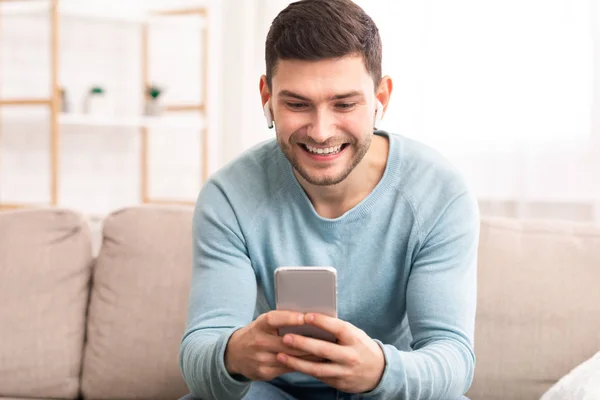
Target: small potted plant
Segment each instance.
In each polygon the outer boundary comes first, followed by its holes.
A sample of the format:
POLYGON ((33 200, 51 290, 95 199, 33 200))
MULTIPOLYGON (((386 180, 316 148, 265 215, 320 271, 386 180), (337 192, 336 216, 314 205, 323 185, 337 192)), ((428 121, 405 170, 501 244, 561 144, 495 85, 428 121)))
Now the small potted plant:
POLYGON ((105 90, 100 86, 92 86, 89 90, 84 99, 83 112, 87 114, 97 114, 101 113, 106 112, 106 107, 105 90))
POLYGON ((146 115, 153 116, 159 115, 161 111, 160 98, 162 92, 161 88, 155 85, 149 85, 146 90, 146 115))

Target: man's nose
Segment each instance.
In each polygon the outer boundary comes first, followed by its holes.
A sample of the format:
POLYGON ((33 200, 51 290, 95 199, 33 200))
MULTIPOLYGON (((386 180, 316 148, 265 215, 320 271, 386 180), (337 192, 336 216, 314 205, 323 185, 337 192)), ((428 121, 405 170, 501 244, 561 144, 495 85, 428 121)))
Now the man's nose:
POLYGON ((308 130, 308 136, 316 143, 325 143, 332 135, 333 131, 333 116, 327 111, 318 111, 314 113, 313 120, 308 130))

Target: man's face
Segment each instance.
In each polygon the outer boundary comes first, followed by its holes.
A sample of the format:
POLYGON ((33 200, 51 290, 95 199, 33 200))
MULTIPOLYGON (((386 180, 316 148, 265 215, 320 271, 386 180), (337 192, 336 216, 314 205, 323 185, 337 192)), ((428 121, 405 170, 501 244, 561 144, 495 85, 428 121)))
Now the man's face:
POLYGON ((360 162, 367 152, 371 143, 376 105, 374 84, 360 56, 349 56, 339 59, 314 61, 280 60, 272 80, 271 107, 273 111, 278 141, 281 149, 299 174, 309 183, 315 185, 334 185, 344 180, 360 162))

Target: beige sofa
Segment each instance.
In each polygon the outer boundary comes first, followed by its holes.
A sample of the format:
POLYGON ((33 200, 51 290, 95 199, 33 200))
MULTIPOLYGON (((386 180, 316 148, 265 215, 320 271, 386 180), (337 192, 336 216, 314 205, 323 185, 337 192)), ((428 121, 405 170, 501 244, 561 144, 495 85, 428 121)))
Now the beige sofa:
MULTIPOLYGON (((5 399, 176 399, 187 392, 178 367, 179 341, 184 330, 191 261, 191 209, 144 206, 117 211, 105 220, 99 254, 94 257, 90 232, 86 218, 68 210, 53 209, 0 212, 0 398, 5 399)), ((591 226, 552 222, 522 222, 507 220, 483 219, 481 230, 478 313, 476 335, 477 364, 475 381, 468 395, 472 400, 538 399, 557 380, 600 349, 600 229, 591 226)))

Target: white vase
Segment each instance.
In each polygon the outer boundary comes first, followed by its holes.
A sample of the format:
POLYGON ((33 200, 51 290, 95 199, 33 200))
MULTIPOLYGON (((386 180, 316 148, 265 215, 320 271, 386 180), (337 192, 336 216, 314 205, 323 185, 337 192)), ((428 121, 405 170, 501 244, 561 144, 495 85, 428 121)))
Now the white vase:
POLYGON ((160 101, 156 99, 151 99, 147 102, 146 107, 145 114, 148 116, 156 116, 160 115, 162 110, 161 107, 160 101))
POLYGON ((86 114, 96 115, 103 114, 108 114, 107 100, 104 94, 89 94, 85 97, 83 111, 86 114))

